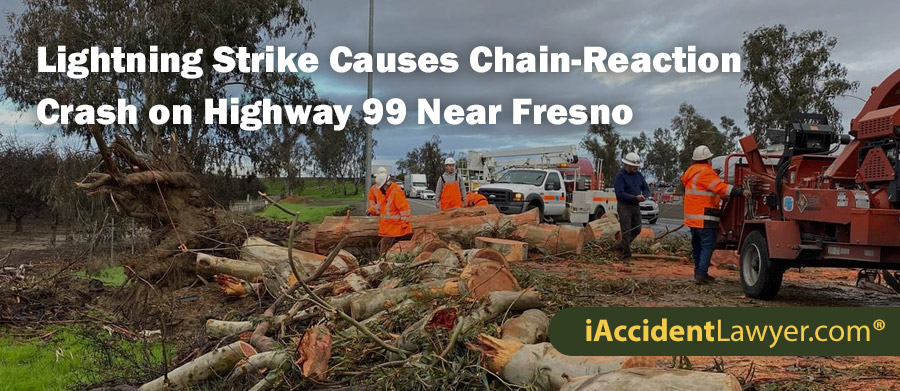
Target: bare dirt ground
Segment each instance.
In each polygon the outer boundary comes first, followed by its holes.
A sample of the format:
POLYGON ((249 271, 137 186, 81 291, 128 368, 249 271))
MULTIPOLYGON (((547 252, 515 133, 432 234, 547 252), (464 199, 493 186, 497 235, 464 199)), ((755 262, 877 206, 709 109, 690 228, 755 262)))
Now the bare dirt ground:
MULTIPOLYGON (((775 301, 764 301, 747 298, 742 292, 738 275, 733 263, 736 259, 727 252, 718 252, 710 272, 717 280, 713 285, 697 286, 693 283, 693 264, 677 261, 649 260, 635 260, 626 264, 591 258, 554 262, 527 262, 513 266, 523 285, 534 284, 547 293, 557 308, 573 306, 722 307, 785 306, 900 306, 900 295, 860 289, 855 286, 857 271, 848 269, 792 269, 785 274, 783 287, 775 301)), ((727 371, 741 379, 752 377, 754 388, 761 390, 900 390, 900 357, 800 357, 796 356, 780 357, 692 357, 688 358, 694 369, 713 369, 717 363, 727 371)), ((642 362, 649 366, 672 366, 672 357, 643 357, 642 362)))
MULTIPOLYGON (((0 327, 47 327, 54 324, 83 323, 111 325, 125 334, 158 329, 164 325, 167 334, 178 346, 178 361, 185 361, 204 349, 203 325, 207 317, 222 319, 239 319, 260 310, 260 303, 251 298, 233 299, 224 297, 216 286, 199 280, 189 287, 139 298, 130 297, 127 289, 99 285, 94 281, 76 276, 76 271, 97 267, 108 260, 87 261, 84 245, 71 244, 48 248, 49 237, 38 230, 19 235, 0 235, 0 260, 12 248, 12 256, 3 262, 8 265, 24 263, 33 265, 24 284, 0 287, 0 327), (166 309, 167 319, 145 316, 135 322, 133 311, 140 311, 143 306, 166 309)), ((635 260, 626 264, 602 255, 589 255, 563 260, 522 262, 512 267, 522 286, 536 286, 550 301, 550 313, 567 306, 719 306, 740 307, 765 306, 900 306, 900 295, 855 288, 856 271, 847 269, 808 269, 788 271, 778 300, 763 301, 746 298, 742 293, 733 258, 727 253, 717 253, 711 272, 718 282, 698 288, 692 281, 692 265, 682 261, 635 260)), ((691 357, 678 359, 683 368, 688 361, 694 369, 724 370, 748 382, 750 390, 900 390, 900 357, 691 357)), ((673 365, 673 357, 643 357, 645 365, 664 367, 673 365)), ((123 250, 117 262, 127 263, 128 252, 123 250)), ((0 232, 10 232, 12 227, 2 226, 0 232)))

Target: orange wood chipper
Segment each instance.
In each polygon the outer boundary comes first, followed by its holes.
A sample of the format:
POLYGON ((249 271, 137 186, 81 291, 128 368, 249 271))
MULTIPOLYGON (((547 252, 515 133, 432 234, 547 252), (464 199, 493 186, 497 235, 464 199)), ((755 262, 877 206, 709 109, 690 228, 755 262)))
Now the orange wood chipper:
POLYGON ((861 268, 860 279, 884 279, 885 283, 900 291, 899 275, 889 272, 900 268, 900 68, 875 88, 859 114, 851 120, 849 135, 838 134, 825 117, 817 114, 793 114, 786 130, 769 131, 769 138, 785 144, 782 155, 762 154, 752 135, 741 139, 742 152, 726 156, 723 175, 732 184, 750 190, 750 197, 731 199, 722 206, 718 247, 738 250, 740 257, 739 273, 744 293, 752 298, 772 299, 781 286, 784 270, 795 267, 838 267, 861 268))

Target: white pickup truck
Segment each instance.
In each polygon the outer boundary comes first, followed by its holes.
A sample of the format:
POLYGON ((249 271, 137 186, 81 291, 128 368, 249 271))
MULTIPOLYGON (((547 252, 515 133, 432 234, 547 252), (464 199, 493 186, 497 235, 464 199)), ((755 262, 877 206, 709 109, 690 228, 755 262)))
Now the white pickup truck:
POLYGON ((607 213, 617 214, 615 193, 599 190, 577 190, 577 178, 565 179, 561 171, 554 169, 522 168, 506 170, 497 181, 479 186, 478 192, 487 198, 488 202, 496 206, 501 213, 510 214, 520 213, 536 208, 540 210, 544 220, 580 223, 586 223, 607 213))

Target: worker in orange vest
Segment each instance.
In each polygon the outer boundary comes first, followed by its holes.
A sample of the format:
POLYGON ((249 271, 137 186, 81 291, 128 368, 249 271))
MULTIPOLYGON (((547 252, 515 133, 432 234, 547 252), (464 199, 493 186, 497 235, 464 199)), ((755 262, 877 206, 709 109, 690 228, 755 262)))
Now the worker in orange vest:
POLYGON ((378 234, 382 239, 379 245, 380 252, 385 252, 398 240, 409 240, 412 235, 411 216, 410 207, 402 189, 395 183, 389 180, 386 170, 375 175, 375 200, 376 212, 379 217, 378 234))
POLYGON ((456 162, 451 156, 444 160, 445 172, 438 178, 435 193, 436 202, 439 209, 444 210, 461 207, 466 203, 465 197, 466 191, 465 185, 456 170, 456 162))
MULTIPOLYGON (((376 196, 376 194, 378 191, 378 185, 375 183, 373 183, 368 192, 367 212, 365 213, 369 216, 378 216, 378 211, 377 207, 378 203, 376 196)), ((387 175, 387 171, 385 167, 379 167, 375 174, 377 178, 377 176, 382 174, 387 175)))
POLYGON ((489 204, 486 198, 482 195, 476 192, 468 192, 466 196, 466 206, 469 207, 480 206, 484 206, 489 204))
POLYGON ((712 283, 715 279, 708 274, 709 265, 717 240, 720 217, 720 210, 721 198, 734 197, 742 195, 747 195, 741 187, 734 186, 723 181, 713 169, 710 163, 712 156, 710 149, 705 144, 695 148, 692 158, 694 162, 680 178, 685 188, 684 203, 684 225, 690 228, 693 256, 695 267, 694 274, 695 284, 702 285, 712 283))

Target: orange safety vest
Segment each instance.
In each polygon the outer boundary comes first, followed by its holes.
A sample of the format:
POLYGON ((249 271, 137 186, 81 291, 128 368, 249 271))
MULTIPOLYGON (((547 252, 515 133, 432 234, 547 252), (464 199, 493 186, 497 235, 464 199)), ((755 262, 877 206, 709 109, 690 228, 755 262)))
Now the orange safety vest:
POLYGON ((385 193, 383 193, 379 190, 375 191, 375 195, 377 202, 377 209, 379 213, 378 235, 382 237, 399 237, 412 233, 410 206, 403 192, 396 183, 390 183, 385 193))
POLYGON ((468 207, 480 206, 489 205, 488 200, 482 195, 478 193, 474 192, 468 192, 466 198, 466 203, 468 207))
POLYGON ((462 195, 458 180, 454 180, 456 181, 444 183, 442 189, 440 196, 440 209, 443 210, 449 210, 447 209, 462 207, 462 195))
POLYGON ((709 164, 697 163, 689 167, 682 176, 681 180, 685 188, 684 201, 684 222, 687 227, 696 228, 717 228, 720 220, 720 198, 729 194, 734 187, 724 182, 715 172, 709 164))
POLYGON ((373 184, 370 188, 368 194, 367 211, 369 215, 374 216, 378 216, 378 208, 377 210, 378 200, 376 194, 380 192, 377 190, 377 185, 373 184))

